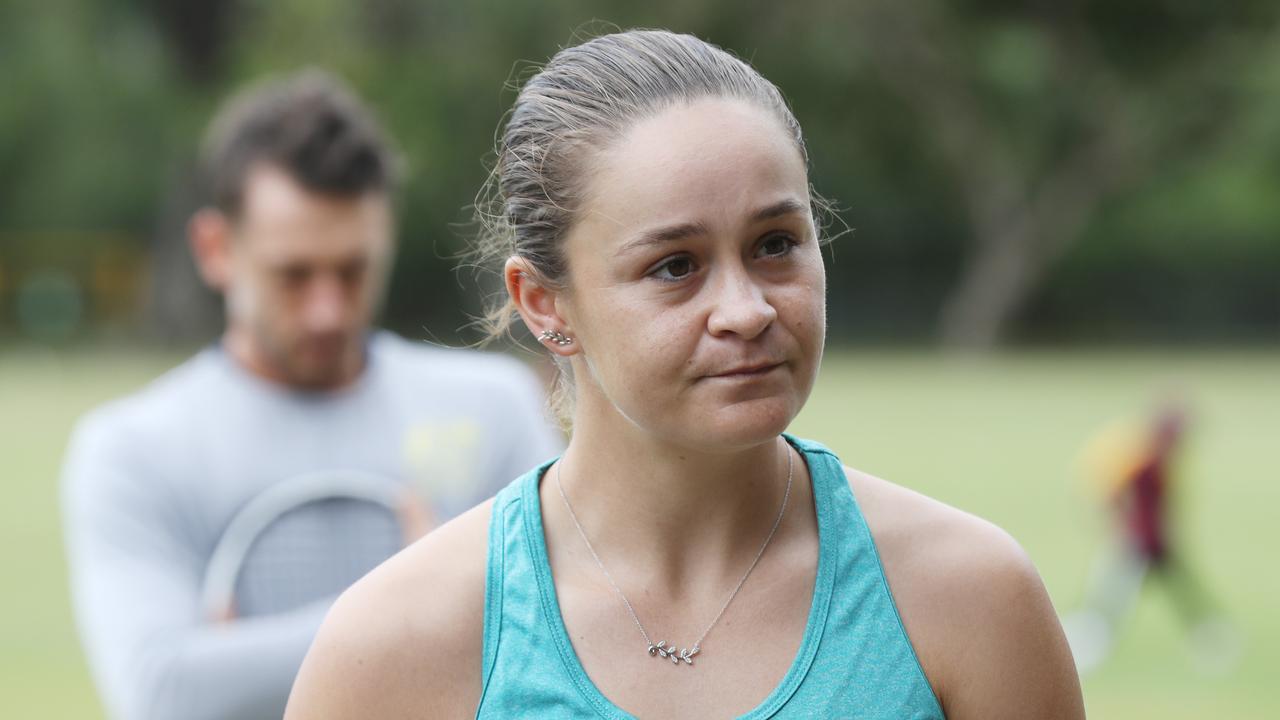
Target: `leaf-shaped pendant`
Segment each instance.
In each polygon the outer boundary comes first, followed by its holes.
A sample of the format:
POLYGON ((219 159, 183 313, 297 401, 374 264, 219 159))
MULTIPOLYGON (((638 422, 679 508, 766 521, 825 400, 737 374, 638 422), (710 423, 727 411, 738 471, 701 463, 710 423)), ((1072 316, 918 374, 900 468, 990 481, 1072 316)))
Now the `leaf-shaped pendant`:
POLYGON ((693 657, 700 652, 700 648, 696 645, 691 648, 679 648, 674 644, 668 645, 665 640, 660 640, 655 644, 651 643, 647 648, 648 655, 670 660, 673 665, 679 666, 682 661, 689 666, 693 665, 693 657))

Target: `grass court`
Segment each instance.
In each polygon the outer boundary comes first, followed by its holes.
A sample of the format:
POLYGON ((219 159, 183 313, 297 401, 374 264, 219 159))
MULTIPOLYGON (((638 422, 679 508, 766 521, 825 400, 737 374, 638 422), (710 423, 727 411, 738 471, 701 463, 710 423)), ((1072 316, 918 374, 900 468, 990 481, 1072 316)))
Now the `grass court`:
MULTIPOLYGON (((812 399, 791 431, 830 445, 846 462, 992 520, 1014 535, 1037 563, 1060 613, 1077 605, 1105 524, 1095 495, 1078 477, 1075 459, 1085 441, 1110 421, 1144 412, 1161 391, 1174 387, 1191 400, 1192 415, 1182 479, 1180 528, 1194 568, 1234 620, 1245 640, 1243 659, 1231 673, 1212 677, 1196 670, 1171 604, 1154 586, 1144 593, 1110 660, 1083 684, 1090 718, 1095 720, 1224 718, 1262 720, 1280 713, 1280 691, 1272 675, 1280 665, 1280 577, 1273 562, 1280 543, 1280 351, 1030 351, 980 358, 946 357, 924 352, 830 349, 812 399)), ((0 472, 7 494, 0 508, 0 563, 10 580, 0 600, 0 675, 5 684, 0 715, 6 717, 101 718, 72 626, 59 527, 57 475, 68 432, 78 414, 106 399, 131 391, 183 358, 177 353, 94 351, 75 353, 13 348, 0 351, 0 472)))

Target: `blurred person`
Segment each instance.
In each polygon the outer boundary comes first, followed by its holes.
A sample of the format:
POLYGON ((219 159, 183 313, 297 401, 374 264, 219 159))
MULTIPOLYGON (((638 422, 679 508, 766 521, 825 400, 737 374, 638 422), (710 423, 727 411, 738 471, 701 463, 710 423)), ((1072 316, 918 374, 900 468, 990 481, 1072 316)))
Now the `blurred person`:
MULTIPOLYGON (((337 591, 431 526, 491 494, 515 474, 556 453, 562 442, 545 417, 540 383, 516 361, 496 355, 428 347, 371 328, 393 262, 393 157, 372 115, 334 77, 311 69, 252 88, 229 102, 212 123, 203 149, 213 202, 190 218, 189 239, 203 279, 225 298, 226 328, 219 341, 130 397, 97 408, 78 423, 64 464, 64 519, 75 613, 93 676, 109 715, 120 719, 279 718, 303 656, 337 591), (357 559, 325 594, 285 598, 269 612, 249 612, 242 597, 212 610, 203 601, 211 557, 248 508, 281 487, 351 483, 396 494, 400 537, 380 557, 357 559)), ((322 548, 337 560, 367 543, 365 524, 350 524, 333 498, 298 511, 280 539, 286 549, 322 548)), ((295 572, 294 583, 306 585, 308 569, 282 565, 260 571, 268 584, 295 572)), ((416 593, 422 603, 448 587, 423 588, 416 593)))
POLYGON ((433 717, 697 717, 917 719, 1083 718, 1082 698, 1068 648, 1041 580, 1017 542, 991 524, 849 467, 821 444, 783 434, 813 388, 825 339, 825 275, 801 129, 778 89, 743 61, 693 36, 630 30, 564 49, 523 86, 501 136, 494 179, 499 220, 482 253, 502 267, 510 300, 492 315, 495 333, 517 313, 567 373, 573 431, 565 455, 532 468, 494 498, 438 529, 364 578, 337 601, 300 672, 286 717, 290 720, 433 717), (453 587, 439 602, 421 602, 421 587, 453 587))
POLYGON ((1180 620, 1188 628, 1197 660, 1208 670, 1221 670, 1231 666, 1238 642, 1230 624, 1217 609, 1205 587, 1188 565, 1185 548, 1175 540, 1173 509, 1180 453, 1184 445, 1188 413, 1183 403, 1167 401, 1144 424, 1120 423, 1107 427, 1087 444, 1081 460, 1087 477, 1103 490, 1114 535, 1096 562, 1082 608, 1064 618, 1064 626, 1079 670, 1083 673, 1094 670, 1106 659, 1122 626, 1148 579, 1158 580, 1169 595, 1180 620))

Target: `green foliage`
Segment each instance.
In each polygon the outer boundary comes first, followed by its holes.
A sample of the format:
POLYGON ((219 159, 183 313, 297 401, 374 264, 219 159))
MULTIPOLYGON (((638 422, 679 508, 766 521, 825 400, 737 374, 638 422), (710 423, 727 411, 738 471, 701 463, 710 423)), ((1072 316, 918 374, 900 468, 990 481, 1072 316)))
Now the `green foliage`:
MULTIPOLYGON (((1026 5, 1007 1, 800 3, 659 0, 648 4, 575 0, 424 3, 407 0, 285 0, 281 2, 12 1, 0 6, 0 59, 7 90, 0 98, 0 265, 14 266, 14 248, 47 230, 126 238, 133 250, 180 241, 180 224, 162 219, 181 207, 202 126, 223 96, 263 75, 319 64, 342 74, 377 109, 408 163, 409 177, 399 200, 403 243, 388 308, 390 324, 411 330, 426 325, 445 340, 479 308, 476 287, 451 269, 466 241, 469 205, 483 180, 496 129, 520 79, 572 38, 630 26, 658 26, 696 33, 739 53, 784 88, 809 136, 816 187, 840 203, 854 232, 837 242, 831 273, 833 333, 869 339, 924 338, 934 333, 940 306, 968 267, 984 233, 974 221, 974 197, 1001 176, 1029 194, 1043 187, 1076 147, 1103 127, 1129 127, 1112 155, 1119 165, 1139 168, 1090 215, 1056 262, 1034 279, 1013 335, 1042 338, 1114 338, 1166 320, 1143 311, 1112 313, 1113 298, 1126 290, 1133 267, 1197 266, 1193 281, 1208 295, 1262 298, 1262 302, 1227 302, 1181 326, 1182 338, 1216 337, 1213 328, 1235 327, 1234 338, 1273 338, 1280 323, 1279 207, 1271 201, 1280 185, 1277 24, 1280 8, 1259 0, 1228 5, 1167 0, 1026 5), (970 160, 959 162, 941 135, 957 123, 922 112, 882 63, 874 39, 891 49, 907 47, 914 22, 920 22, 941 62, 926 80, 973 99, 977 127, 994 139, 989 148, 967 142, 970 160), (1091 332, 1091 318, 1109 316, 1116 332, 1091 332), (1076 293, 1084 275, 1100 292, 1076 293)), ((0 291, 0 328, 10 322, 0 291)))

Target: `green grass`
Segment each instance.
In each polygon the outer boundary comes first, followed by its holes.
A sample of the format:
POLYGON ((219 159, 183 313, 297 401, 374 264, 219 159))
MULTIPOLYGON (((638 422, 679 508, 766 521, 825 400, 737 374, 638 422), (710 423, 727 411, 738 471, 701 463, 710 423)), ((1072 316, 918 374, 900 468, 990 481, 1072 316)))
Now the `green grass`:
MULTIPOLYGON (((945 358, 923 353, 829 352, 818 388, 792 431, 825 442, 851 464, 926 493, 998 523, 1018 538, 1037 564, 1060 611, 1078 603, 1089 565, 1102 537, 1100 513, 1075 477, 1073 461, 1083 442, 1105 422, 1142 411, 1162 388, 1181 387, 1196 406, 1183 512, 1192 561, 1239 626, 1246 640, 1244 659, 1232 673, 1214 678, 1196 672, 1169 603, 1158 591, 1145 593, 1111 660, 1084 683, 1091 719, 1272 718, 1280 711, 1280 695, 1271 676, 1280 663, 1280 574, 1273 571, 1273 553, 1279 546, 1280 471, 1275 452, 1280 436, 1280 353, 1023 353, 980 360, 945 358)), ((135 388, 181 358, 175 354, 94 352, 75 354, 11 351, 0 354, 0 465, 8 494, 0 509, 0 560, 10 580, 0 600, 0 674, 6 685, 0 716, 80 719, 100 716, 70 619, 58 519, 57 474, 68 431, 77 415, 95 404, 135 388)))
POLYGON ((1206 677, 1195 669, 1170 604, 1157 587, 1147 587, 1110 660, 1083 683, 1090 717, 1103 720, 1138 718, 1274 718, 1280 710, 1280 695, 1271 676, 1280 663, 1280 578, 1272 562, 1280 540, 1276 509, 1280 504, 1280 353, 1092 354, 1066 352, 1022 354, 979 360, 918 355, 845 353, 829 356, 813 396, 793 430, 831 445, 847 463, 918 490, 993 521, 1014 534, 1035 561, 1060 612, 1070 611, 1080 600, 1090 564, 1102 541, 1102 512, 1078 478, 1075 461, 1082 445, 1108 421, 1144 412, 1168 388, 1178 388, 1193 404, 1181 510, 1183 535, 1194 568, 1238 625, 1246 643, 1241 664, 1225 677, 1206 677))
POLYGON ((1 716, 17 718, 89 718, 102 717, 81 655, 70 614, 58 508, 58 473, 68 434, 77 416, 94 405, 135 388, 176 361, 177 357, 154 354, 90 354, 68 355, 28 350, 0 354, 0 476, 5 480, 4 503, 0 503, 0 562, 9 580, 0 601, 0 637, 5 638, 0 657, 0 676, 6 680, 1 716))

